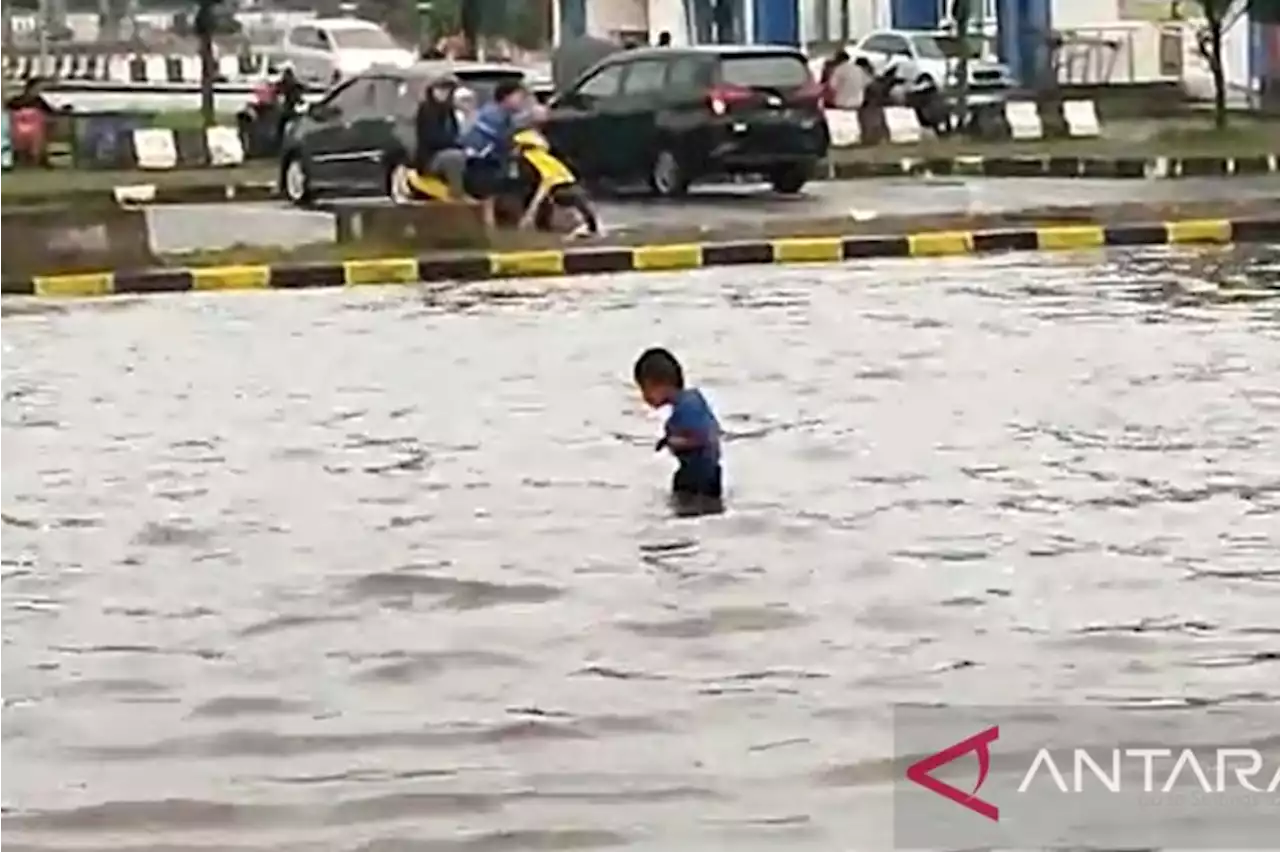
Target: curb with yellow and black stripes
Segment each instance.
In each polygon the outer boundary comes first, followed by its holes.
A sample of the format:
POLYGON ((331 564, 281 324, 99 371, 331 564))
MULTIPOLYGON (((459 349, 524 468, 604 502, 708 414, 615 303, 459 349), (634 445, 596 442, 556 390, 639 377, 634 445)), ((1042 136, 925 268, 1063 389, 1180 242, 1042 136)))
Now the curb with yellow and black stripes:
POLYGON ((903 235, 803 237, 718 242, 500 252, 450 257, 408 257, 268 265, 238 265, 43 276, 2 281, 4 296, 92 296, 226 290, 297 289, 546 276, 583 275, 641 271, 665 271, 758 264, 826 263, 889 258, 921 258, 1018 251, 1076 250, 1109 247, 1280 242, 1280 217, 1243 219, 1208 219, 1113 225, 1077 225, 1011 229, 938 231, 903 235))

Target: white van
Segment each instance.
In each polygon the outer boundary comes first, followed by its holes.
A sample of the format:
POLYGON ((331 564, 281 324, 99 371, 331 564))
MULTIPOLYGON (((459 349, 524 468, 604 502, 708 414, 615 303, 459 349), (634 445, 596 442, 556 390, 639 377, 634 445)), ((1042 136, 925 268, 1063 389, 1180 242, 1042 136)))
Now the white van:
POLYGON ((295 73, 302 81, 327 86, 378 65, 405 68, 416 62, 416 56, 396 43, 383 27, 373 22, 352 18, 321 19, 296 24, 287 30, 280 51, 280 61, 292 64, 295 73))

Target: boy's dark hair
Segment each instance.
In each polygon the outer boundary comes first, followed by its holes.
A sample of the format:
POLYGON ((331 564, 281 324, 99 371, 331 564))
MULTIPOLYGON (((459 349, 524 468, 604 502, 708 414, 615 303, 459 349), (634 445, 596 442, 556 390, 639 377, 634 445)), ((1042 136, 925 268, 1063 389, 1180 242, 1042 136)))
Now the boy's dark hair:
POLYGON ((684 377, 681 365, 674 355, 667 349, 655 347, 645 350, 636 361, 634 368, 634 379, 637 384, 654 384, 670 386, 680 390, 684 389, 684 377))
POLYGON ((524 85, 520 82, 513 80, 503 80, 496 84, 494 91, 494 100, 500 102, 505 100, 514 93, 522 91, 525 89, 524 85))

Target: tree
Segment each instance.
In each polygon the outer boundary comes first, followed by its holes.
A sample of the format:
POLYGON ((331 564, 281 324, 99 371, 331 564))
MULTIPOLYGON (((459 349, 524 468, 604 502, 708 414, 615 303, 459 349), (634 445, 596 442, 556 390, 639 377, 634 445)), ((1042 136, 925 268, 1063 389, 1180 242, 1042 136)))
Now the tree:
POLYGON ((214 36, 217 30, 218 6, 222 0, 197 0, 198 5, 194 21, 194 31, 197 37, 201 70, 201 113, 203 126, 207 128, 215 125, 214 104, 214 83, 216 75, 216 66, 214 54, 214 36))
POLYGON ((1206 27, 1198 34, 1197 43, 1200 53, 1209 65, 1214 87, 1214 124, 1217 129, 1224 130, 1228 124, 1228 116, 1226 103, 1227 89, 1222 49, 1224 32, 1235 21, 1227 20, 1236 0, 1200 0, 1206 21, 1206 27))
POLYGON ((971 53, 969 38, 973 8, 973 0, 951 0, 951 15, 955 32, 957 49, 959 54, 956 67, 957 84, 954 111, 954 118, 957 126, 962 128, 968 123, 968 99, 970 84, 969 64, 971 53))

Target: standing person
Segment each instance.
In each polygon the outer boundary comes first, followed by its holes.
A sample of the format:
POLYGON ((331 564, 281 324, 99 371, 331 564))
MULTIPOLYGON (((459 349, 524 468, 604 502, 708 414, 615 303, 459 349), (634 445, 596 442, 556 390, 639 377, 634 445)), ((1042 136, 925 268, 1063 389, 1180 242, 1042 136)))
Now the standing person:
POLYGON ((859 110, 863 105, 867 88, 870 84, 874 76, 867 59, 861 56, 854 62, 847 61, 834 68, 827 88, 830 92, 830 106, 838 109, 859 110))
POLYGON ((466 199, 465 180, 466 156, 459 143, 460 129, 453 98, 458 84, 457 78, 451 75, 444 75, 429 82, 416 112, 417 157, 415 166, 419 174, 437 174, 448 183, 451 198, 466 199))
POLYGON ((838 70, 849 63, 850 57, 847 51, 842 47, 824 62, 821 68, 819 76, 819 83, 822 89, 823 105, 829 108, 834 107, 834 89, 833 78, 838 70))
POLYGON ((661 47, 672 47, 672 36, 670 32, 665 30, 660 32, 658 36, 656 46, 661 47))
POLYGON ((281 69, 281 74, 275 85, 277 96, 276 101, 280 110, 277 120, 276 139, 279 144, 283 143, 285 132, 289 123, 296 115, 303 102, 306 88, 298 78, 292 63, 285 62, 281 69))
POLYGON ((682 512, 703 513, 721 511, 723 494, 720 444, 721 432, 717 418, 700 390, 686 386, 681 364, 670 351, 660 348, 651 348, 642 353, 634 365, 633 378, 645 402, 653 408, 671 406, 662 437, 655 446, 655 451, 670 450, 679 464, 672 482, 672 498, 682 512))

